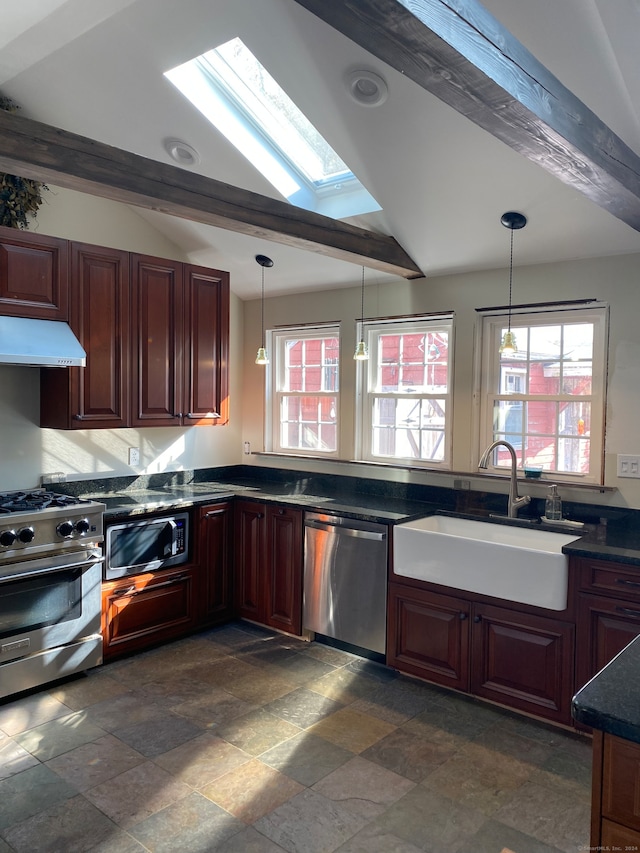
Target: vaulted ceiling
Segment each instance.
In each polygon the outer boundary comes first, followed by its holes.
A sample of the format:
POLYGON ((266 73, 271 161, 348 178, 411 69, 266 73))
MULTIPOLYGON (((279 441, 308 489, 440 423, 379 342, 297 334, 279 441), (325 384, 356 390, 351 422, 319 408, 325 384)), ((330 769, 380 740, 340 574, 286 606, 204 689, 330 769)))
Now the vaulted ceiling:
MULTIPOLYGON (((81 157, 64 149, 53 169, 53 146, 79 136, 164 164, 155 177, 168 186, 177 172, 162 142, 174 136, 197 148, 202 162, 174 183, 180 200, 158 202, 150 185, 131 185, 122 197, 189 254, 193 261, 230 270, 233 290, 245 299, 259 294, 258 253, 269 254, 276 262, 268 280, 271 294, 357 285, 364 254, 370 282, 440 274, 506 266, 509 236, 499 221, 504 210, 518 210, 528 215, 528 227, 517 235, 517 265, 640 251, 640 80, 637 45, 640 34, 640 2, 629 0, 487 0, 481 8, 472 0, 207 0, 105 0, 23 0, 4 11, 0 43, 0 92, 20 103, 26 142, 0 120, 0 165, 33 161, 48 145, 47 181, 63 175, 58 185, 90 190, 81 157), (259 173, 171 87, 162 72, 239 35, 331 143, 381 205, 383 210, 334 225, 291 211, 259 173), (377 108, 360 106, 349 97, 344 74, 364 68, 380 74, 389 86, 389 98, 377 108), (238 209, 185 215, 180 207, 197 208, 194 194, 215 194, 220 184, 244 191, 232 201, 252 210, 238 228, 238 209), (40 136, 47 144, 32 145, 34 121, 63 129, 68 135, 40 136), (273 211, 274 230, 256 213, 273 211)), ((145 178, 145 162, 123 154, 119 160, 135 177, 145 178)))

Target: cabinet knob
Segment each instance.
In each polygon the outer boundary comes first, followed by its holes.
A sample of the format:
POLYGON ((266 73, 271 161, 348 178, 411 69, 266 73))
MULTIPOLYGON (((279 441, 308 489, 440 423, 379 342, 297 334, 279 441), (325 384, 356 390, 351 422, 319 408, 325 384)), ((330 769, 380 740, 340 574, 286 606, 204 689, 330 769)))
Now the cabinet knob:
POLYGON ((459 616, 460 621, 464 621, 468 618, 468 614, 465 612, 461 612, 460 611, 459 616))
POLYGON ((73 416, 73 420, 80 421, 81 421, 85 418, 82 417, 84 416, 79 414, 74 414, 73 416))
POLYGON ((280 515, 284 515, 285 513, 285 512, 284 508, 279 508, 278 512, 279 512, 280 515))
POLYGON ((473 622, 476 623, 480 623, 482 620, 482 616, 478 614, 476 614, 473 619, 473 622))

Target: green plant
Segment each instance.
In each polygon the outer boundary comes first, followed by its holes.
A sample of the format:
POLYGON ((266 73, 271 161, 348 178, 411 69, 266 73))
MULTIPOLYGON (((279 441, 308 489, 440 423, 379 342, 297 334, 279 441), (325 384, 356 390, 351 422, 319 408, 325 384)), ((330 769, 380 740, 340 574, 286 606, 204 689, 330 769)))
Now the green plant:
MULTIPOLYGON (((35 218, 38 210, 43 201, 42 192, 48 190, 47 186, 37 181, 5 173, 0 173, 0 225, 23 229, 29 228, 29 217, 35 218)), ((17 112, 19 108, 11 99, 0 95, 0 108, 9 112, 17 112)))

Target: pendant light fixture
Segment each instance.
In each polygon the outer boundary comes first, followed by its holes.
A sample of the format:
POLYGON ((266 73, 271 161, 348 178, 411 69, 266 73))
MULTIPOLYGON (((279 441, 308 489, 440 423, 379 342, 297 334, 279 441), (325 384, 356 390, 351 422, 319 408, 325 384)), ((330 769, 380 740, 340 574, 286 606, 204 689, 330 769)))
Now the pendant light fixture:
POLYGON ((365 277, 365 269, 363 265, 362 270, 361 297, 361 305, 360 322, 361 338, 357 344, 354 355, 354 359, 360 361, 368 360, 369 356, 368 349, 364 337, 364 329, 363 325, 364 321, 364 299, 365 277))
POLYGON ((509 276, 509 295, 508 318, 508 330, 504 333, 499 351, 501 355, 509 356, 514 355, 517 351, 517 347, 515 337, 511 329, 512 290, 513 268, 513 234, 514 230, 519 230, 525 227, 527 220, 525 216, 518 212, 510 211, 503 214, 501 218, 501 224, 505 227, 510 229, 510 253, 509 276))
POLYGON ((274 263, 272 259, 262 254, 255 255, 256 262, 261 266, 261 345, 258 349, 255 363, 261 365, 267 365, 269 361, 265 345, 264 303, 264 272, 265 268, 272 268, 274 263))

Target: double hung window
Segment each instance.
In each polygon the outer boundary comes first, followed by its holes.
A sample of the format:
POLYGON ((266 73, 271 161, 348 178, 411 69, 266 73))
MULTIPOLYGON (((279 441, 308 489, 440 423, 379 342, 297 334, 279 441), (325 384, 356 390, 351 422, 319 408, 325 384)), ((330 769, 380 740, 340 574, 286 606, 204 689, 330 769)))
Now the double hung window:
POLYGON ((272 360, 268 396, 271 401, 271 421, 267 444, 275 452, 330 456, 337 456, 339 433, 339 325, 278 329, 269 333, 269 349, 275 356, 272 360))
MULTIPOLYGON (((543 472, 566 480, 579 479, 585 482, 601 483, 605 404, 607 308, 601 305, 523 309, 512 314, 510 325, 516 339, 517 351, 511 354, 499 353, 500 343, 508 325, 506 315, 484 316, 483 322, 480 388, 480 452, 494 440, 506 440, 515 450, 519 468, 541 468, 543 472)), ((492 466, 496 469, 510 468, 510 457, 506 448, 498 447, 493 453, 492 466)))
POLYGON ((369 351, 369 360, 362 363, 362 372, 359 381, 359 425, 358 458, 369 461, 394 462, 429 467, 437 466, 450 467, 451 449, 451 391, 453 336, 453 315, 438 315, 370 322, 362 324, 369 351))

